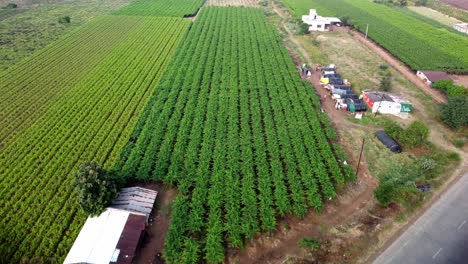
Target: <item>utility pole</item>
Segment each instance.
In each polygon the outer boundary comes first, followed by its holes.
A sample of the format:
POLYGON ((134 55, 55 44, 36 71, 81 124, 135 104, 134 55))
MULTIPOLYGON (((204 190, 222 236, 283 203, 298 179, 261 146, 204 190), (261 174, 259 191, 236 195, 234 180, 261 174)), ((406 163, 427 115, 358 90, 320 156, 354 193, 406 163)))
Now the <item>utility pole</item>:
POLYGON ((368 32, 369 24, 367 24, 366 29, 365 37, 367 40, 368 32))
POLYGON ((357 166, 356 172, 355 174, 357 180, 360 165, 363 151, 363 150, 366 136, 366 134, 363 138, 360 152, 359 159, 357 166))

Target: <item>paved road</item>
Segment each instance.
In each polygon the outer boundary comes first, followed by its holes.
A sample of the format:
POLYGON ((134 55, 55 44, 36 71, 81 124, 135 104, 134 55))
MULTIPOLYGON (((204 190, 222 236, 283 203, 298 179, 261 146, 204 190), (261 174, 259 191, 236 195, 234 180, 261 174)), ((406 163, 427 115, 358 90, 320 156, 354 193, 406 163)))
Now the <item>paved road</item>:
POLYGON ((429 264, 433 263, 444 264, 448 263, 453 264, 468 264, 468 173, 467 173, 456 183, 428 210, 380 256, 375 260, 374 264, 429 264))

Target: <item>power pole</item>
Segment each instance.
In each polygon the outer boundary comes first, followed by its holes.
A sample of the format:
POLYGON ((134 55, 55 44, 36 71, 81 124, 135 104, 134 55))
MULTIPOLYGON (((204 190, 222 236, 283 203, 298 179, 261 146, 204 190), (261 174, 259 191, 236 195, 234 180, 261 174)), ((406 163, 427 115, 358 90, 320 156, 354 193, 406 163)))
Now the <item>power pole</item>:
POLYGON ((366 134, 363 138, 360 152, 359 159, 357 166, 356 172, 355 174, 357 180, 360 165, 363 151, 365 140, 366 134))
POLYGON ((366 29, 365 37, 367 40, 368 34, 368 32, 369 24, 367 24, 366 29))

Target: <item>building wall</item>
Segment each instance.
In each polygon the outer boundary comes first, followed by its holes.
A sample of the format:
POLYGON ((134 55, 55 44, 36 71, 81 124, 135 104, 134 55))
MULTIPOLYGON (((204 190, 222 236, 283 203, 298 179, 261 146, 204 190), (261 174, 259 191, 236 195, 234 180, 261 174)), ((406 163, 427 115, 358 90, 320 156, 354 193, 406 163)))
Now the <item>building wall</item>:
POLYGON ((385 101, 381 101, 383 102, 375 102, 372 108, 372 112, 374 113, 378 111, 379 113, 386 114, 396 114, 400 113, 401 108, 401 104, 400 103, 385 101))
POLYGON ((417 76, 424 82, 428 85, 430 86, 432 83, 425 75, 423 72, 419 71, 417 71, 417 76))

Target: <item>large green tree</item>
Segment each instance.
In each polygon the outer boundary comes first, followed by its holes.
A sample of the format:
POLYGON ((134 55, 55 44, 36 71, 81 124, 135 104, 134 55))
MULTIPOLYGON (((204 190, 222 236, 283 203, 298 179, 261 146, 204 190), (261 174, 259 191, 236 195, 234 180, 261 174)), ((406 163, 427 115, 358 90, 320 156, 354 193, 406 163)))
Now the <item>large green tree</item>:
POLYGON ((106 207, 110 204, 117 194, 117 187, 112 178, 112 173, 108 172, 96 163, 94 162, 85 162, 79 167, 78 171, 74 174, 75 178, 75 187, 78 193, 78 202, 84 211, 89 215, 93 216, 98 215, 103 212, 106 207))

